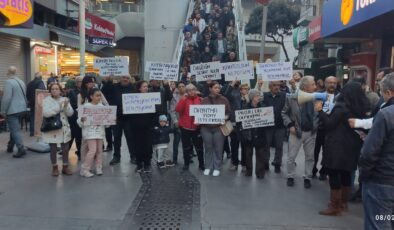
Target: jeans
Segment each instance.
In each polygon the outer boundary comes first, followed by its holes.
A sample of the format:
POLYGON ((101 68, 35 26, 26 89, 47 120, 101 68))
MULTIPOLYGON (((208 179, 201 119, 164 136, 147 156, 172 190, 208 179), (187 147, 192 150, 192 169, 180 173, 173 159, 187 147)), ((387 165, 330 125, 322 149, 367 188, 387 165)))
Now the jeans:
POLYGON ((211 170, 220 170, 222 161, 222 156, 225 137, 222 133, 219 127, 211 128, 206 127, 202 127, 201 130, 201 134, 204 142, 205 150, 205 168, 211 170))
POLYGON ((129 121, 121 119, 118 119, 117 124, 113 126, 112 125, 114 140, 114 150, 113 157, 119 159, 121 158, 121 150, 122 138, 123 130, 125 135, 125 136, 130 156, 130 159, 135 158, 135 154, 132 148, 132 135, 130 123, 129 121))
POLYGON ((196 150, 199 162, 199 166, 203 167, 204 165, 204 159, 203 140, 199 130, 189 130, 181 128, 181 136, 183 152, 184 162, 185 166, 189 166, 190 162, 191 155, 193 151, 193 145, 195 149, 196 150))
POLYGON ((174 132, 173 149, 173 162, 176 163, 178 159, 178 154, 179 144, 181 140, 181 132, 179 128, 174 128, 174 132))
POLYGON ((394 222, 393 218, 394 212, 394 186, 388 185, 378 184, 367 182, 363 183, 362 192, 362 197, 364 209, 365 216, 364 221, 364 229, 369 230, 390 230, 394 229, 394 222))
POLYGON ((30 111, 30 115, 29 119, 30 121, 29 126, 30 136, 34 136, 35 122, 35 111, 33 110, 30 111))
POLYGON ((275 153, 274 162, 273 160, 273 165, 277 166, 281 166, 282 164, 283 150, 283 144, 285 137, 285 128, 278 128, 272 127, 274 128, 267 128, 266 131, 266 137, 267 143, 265 151, 265 159, 264 159, 266 163, 269 163, 270 157, 270 148, 272 141, 274 141, 275 153))
POLYGON ((22 115, 19 113, 17 114, 7 115, 7 122, 10 132, 11 138, 12 136, 12 140, 16 145, 18 149, 22 149, 24 148, 23 141, 21 133, 20 116, 22 115))

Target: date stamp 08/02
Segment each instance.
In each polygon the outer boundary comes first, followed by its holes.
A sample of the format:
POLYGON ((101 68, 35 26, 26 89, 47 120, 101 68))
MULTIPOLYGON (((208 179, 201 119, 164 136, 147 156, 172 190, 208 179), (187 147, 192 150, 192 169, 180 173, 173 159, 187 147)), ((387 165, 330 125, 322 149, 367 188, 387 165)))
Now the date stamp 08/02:
POLYGON ((375 220, 378 221, 394 221, 394 215, 375 215, 375 220))

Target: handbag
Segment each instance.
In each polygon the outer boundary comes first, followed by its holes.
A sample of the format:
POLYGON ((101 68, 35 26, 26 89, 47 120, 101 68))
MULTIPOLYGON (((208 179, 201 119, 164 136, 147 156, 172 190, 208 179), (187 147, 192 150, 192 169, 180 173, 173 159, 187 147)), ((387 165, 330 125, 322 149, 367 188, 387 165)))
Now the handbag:
POLYGON ((226 124, 224 124, 219 127, 221 131, 224 136, 229 136, 233 130, 234 128, 232 122, 229 120, 228 120, 224 123, 226 124))
POLYGON ((49 118, 44 117, 43 120, 41 127, 41 132, 46 132, 61 129, 63 125, 61 121, 61 118, 60 113, 57 114, 51 117, 47 117, 49 118))

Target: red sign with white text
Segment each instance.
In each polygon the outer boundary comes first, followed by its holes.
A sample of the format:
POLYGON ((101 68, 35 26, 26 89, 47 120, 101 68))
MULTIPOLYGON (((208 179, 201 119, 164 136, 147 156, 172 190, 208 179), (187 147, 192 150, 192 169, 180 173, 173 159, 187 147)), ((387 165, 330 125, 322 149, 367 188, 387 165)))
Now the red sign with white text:
POLYGON ((34 49, 35 54, 52 54, 52 49, 44 47, 39 46, 35 46, 34 49))
POLYGON ((111 22, 87 12, 85 14, 85 21, 86 35, 90 37, 109 38, 114 40, 115 38, 115 24, 111 23, 111 22))
POLYGON ((313 21, 310 22, 309 27, 309 41, 312 42, 313 42, 321 38, 322 24, 322 16, 318 16, 320 17, 316 17, 313 21))

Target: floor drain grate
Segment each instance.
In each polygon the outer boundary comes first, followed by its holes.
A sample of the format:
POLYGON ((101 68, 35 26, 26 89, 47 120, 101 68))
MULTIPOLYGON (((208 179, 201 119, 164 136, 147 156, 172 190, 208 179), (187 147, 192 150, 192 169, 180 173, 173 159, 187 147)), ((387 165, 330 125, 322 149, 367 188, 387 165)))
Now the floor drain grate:
POLYGON ((189 172, 184 172, 177 168, 171 168, 163 170, 154 169, 152 174, 141 174, 143 184, 128 213, 129 220, 125 220, 122 225, 122 229, 155 230, 178 230, 199 228, 200 224, 200 185, 197 179, 189 172))

